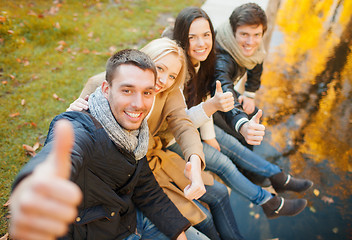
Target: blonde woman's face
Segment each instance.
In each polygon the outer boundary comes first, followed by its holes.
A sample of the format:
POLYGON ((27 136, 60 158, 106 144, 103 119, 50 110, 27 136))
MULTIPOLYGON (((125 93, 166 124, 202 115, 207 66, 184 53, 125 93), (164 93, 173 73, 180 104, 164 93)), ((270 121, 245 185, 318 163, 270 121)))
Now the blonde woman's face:
POLYGON ((181 69, 182 65, 177 54, 175 53, 169 53, 155 62, 156 67, 157 71, 157 79, 155 87, 155 92, 158 93, 165 91, 173 85, 181 69))

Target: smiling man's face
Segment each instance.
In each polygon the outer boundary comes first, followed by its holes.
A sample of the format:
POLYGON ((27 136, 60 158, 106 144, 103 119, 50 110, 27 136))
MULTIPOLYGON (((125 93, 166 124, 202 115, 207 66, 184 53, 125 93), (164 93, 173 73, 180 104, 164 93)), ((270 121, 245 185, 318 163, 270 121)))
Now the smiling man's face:
POLYGON ((262 40, 263 36, 263 27, 260 23, 260 25, 244 25, 237 27, 235 35, 235 38, 242 52, 242 53, 245 57, 249 57, 253 55, 258 48, 262 40))
POLYGON ((107 82, 103 82, 102 89, 103 93, 109 102, 111 110, 117 122, 126 130, 135 130, 139 128, 142 122, 149 112, 152 106, 154 98, 155 78, 154 73, 150 70, 144 70, 136 66, 129 64, 123 64, 118 67, 110 86, 107 82))

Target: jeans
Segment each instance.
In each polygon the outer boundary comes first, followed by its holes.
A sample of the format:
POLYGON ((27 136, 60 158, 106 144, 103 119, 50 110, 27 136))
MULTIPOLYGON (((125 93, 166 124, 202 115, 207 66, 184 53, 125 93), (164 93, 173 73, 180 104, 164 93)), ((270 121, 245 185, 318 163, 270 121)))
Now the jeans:
MULTIPOLYGON (((130 235, 126 238, 123 240, 137 240, 142 239, 161 240, 169 240, 169 238, 161 232, 158 229, 149 219, 145 217, 141 211, 137 210, 137 227, 135 233, 134 233, 130 235)), ((185 233, 187 237, 187 239, 194 240, 209 240, 209 238, 208 238, 198 231, 192 227, 190 227, 185 233)))
POLYGON ((203 142, 203 148, 205 156, 206 165, 206 169, 215 173, 233 190, 239 193, 248 199, 253 203, 258 205, 262 205, 272 197, 271 193, 254 184, 249 180, 237 169, 236 165, 246 170, 253 172, 262 176, 269 177, 281 171, 277 165, 272 164, 242 145, 238 140, 218 127, 214 125, 217 140, 221 148, 221 152, 203 142))
MULTIPOLYGON (((206 235, 212 240, 216 240, 220 238, 219 237, 216 232, 214 234, 214 224, 216 229, 219 234, 221 239, 231 240, 232 239, 238 240, 242 240, 243 238, 238 229, 237 223, 234 216, 230 203, 229 196, 226 186, 216 181, 215 180, 213 185, 205 185, 206 193, 199 199, 209 205, 211 215, 208 210, 197 201, 195 201, 196 203, 203 211, 208 217, 200 223, 194 226, 197 229, 206 235)), ((177 143, 176 143, 168 147, 168 149, 177 153, 182 157, 183 157, 182 151, 177 143)))

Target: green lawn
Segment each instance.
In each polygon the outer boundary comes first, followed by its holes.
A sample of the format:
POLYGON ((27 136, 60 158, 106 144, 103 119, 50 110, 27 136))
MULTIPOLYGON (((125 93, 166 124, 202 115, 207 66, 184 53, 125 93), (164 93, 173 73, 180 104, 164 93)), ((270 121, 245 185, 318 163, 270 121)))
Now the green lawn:
POLYGON ((1 154, 0 169, 0 201, 1 205, 0 236, 4 235, 7 231, 7 220, 8 210, 3 205, 8 201, 12 181, 20 169, 30 158, 23 146, 25 144, 33 147, 37 143, 43 143, 50 122, 53 117, 66 109, 73 100, 77 98, 87 79, 91 76, 104 70, 107 58, 115 51, 126 48, 139 48, 152 39, 159 37, 170 18, 175 17, 180 10, 187 6, 201 6, 204 0, 95 0, 82 1, 78 0, 38 0, 26 1, 15 0, 9 1, 0 1, 0 123, 0 150, 1 154))

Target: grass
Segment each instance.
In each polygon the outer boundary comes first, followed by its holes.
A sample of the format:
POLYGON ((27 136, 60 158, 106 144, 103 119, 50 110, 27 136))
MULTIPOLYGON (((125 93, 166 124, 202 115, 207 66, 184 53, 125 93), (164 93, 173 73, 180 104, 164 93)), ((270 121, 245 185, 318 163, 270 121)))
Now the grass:
POLYGON ((12 182, 18 172, 30 158, 23 147, 23 143, 33 147, 37 142, 43 143, 51 119, 56 115, 64 111, 73 100, 77 98, 87 79, 91 76, 104 70, 107 58, 115 51, 126 48, 139 48, 149 41, 158 37, 167 24, 167 16, 175 17, 180 10, 188 6, 200 6, 205 0, 103 0, 99 1, 61 0, 48 1, 44 0, 29 0, 0 1, 0 125, 0 150, 1 154, 0 167, 0 201, 1 205, 0 236, 4 235, 7 231, 8 219, 8 209, 3 205, 8 201, 12 182))

